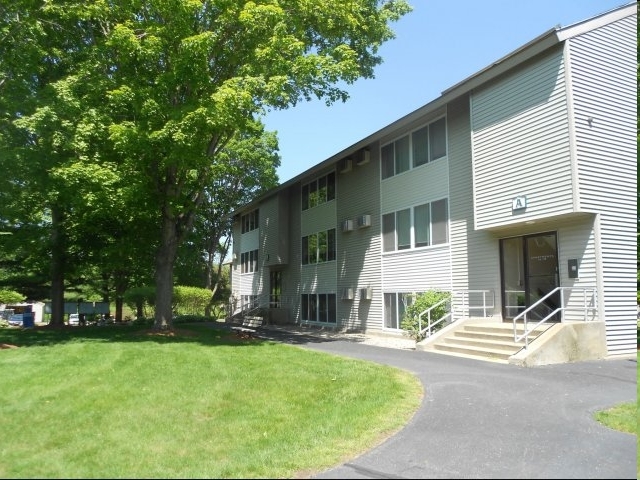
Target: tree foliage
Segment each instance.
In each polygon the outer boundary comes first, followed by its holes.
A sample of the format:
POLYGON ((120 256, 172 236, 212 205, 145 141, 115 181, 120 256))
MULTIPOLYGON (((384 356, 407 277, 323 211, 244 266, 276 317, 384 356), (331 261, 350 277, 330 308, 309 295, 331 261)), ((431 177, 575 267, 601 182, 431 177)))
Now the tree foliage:
POLYGON ((437 331, 445 326, 447 322, 441 321, 448 312, 448 306, 447 302, 451 297, 450 292, 435 290, 428 290, 428 291, 406 299, 407 304, 401 324, 401 328, 406 331, 409 336, 419 341, 425 338, 425 333, 422 331, 431 325, 431 333, 437 331))
MULTIPOLYGON (((143 243, 152 248, 156 289, 155 327, 171 327, 173 272, 179 246, 189 236, 200 208, 212 201, 211 187, 245 165, 245 152, 233 162, 224 152, 234 139, 241 141, 243 135, 259 138, 259 117, 271 108, 281 109, 312 98, 324 99, 327 104, 348 99, 346 87, 357 79, 374 77, 374 68, 382 61, 377 48, 394 36, 389 24, 411 10, 404 0, 326 0, 318 3, 299 0, 261 0, 237 2, 226 0, 98 0, 94 2, 17 0, 0 9, 0 144, 9 147, 0 162, 0 167, 18 166, 20 174, 13 176, 7 191, 16 194, 7 209, 18 213, 19 222, 8 221, 14 230, 33 212, 31 224, 45 229, 49 235, 52 293, 52 320, 61 319, 65 273, 88 261, 84 254, 100 252, 102 270, 123 288, 136 273, 132 260, 144 255, 143 243), (23 186, 31 187, 27 196, 23 186)), ((266 156, 274 172, 275 155, 266 156)))

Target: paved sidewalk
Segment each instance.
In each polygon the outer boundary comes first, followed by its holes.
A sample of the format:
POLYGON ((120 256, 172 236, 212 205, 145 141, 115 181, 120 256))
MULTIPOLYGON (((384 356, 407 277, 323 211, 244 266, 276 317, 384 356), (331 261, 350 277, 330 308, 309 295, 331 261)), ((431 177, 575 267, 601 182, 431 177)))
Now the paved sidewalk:
POLYGON ((344 464, 316 474, 312 478, 356 479, 389 478, 515 478, 522 479, 537 478, 580 479, 603 478, 620 479, 637 478, 637 436, 608 429, 592 419, 593 412, 625 402, 637 402, 637 356, 613 359, 533 367, 521 367, 414 350, 410 346, 411 339, 340 333, 301 328, 290 329, 270 326, 259 330, 258 336, 338 355, 354 357, 401 368, 414 373, 422 382, 424 389, 423 403, 410 422, 398 433, 373 449, 344 464))

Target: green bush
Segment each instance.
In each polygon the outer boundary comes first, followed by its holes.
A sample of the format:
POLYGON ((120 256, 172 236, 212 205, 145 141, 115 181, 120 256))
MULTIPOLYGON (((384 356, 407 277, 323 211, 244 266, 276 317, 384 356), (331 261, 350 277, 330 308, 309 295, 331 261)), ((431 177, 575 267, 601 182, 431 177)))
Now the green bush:
MULTIPOLYGON (((417 341, 420 341, 425 338, 425 334, 420 332, 420 326, 424 329, 428 324, 428 314, 422 316, 422 321, 421 325, 419 315, 443 300, 450 300, 451 296, 450 292, 446 292, 437 290, 429 290, 416 296, 415 300, 411 304, 407 306, 401 323, 401 328, 406 331, 409 336, 417 341)), ((447 302, 443 302, 431 311, 431 319, 432 323, 437 321, 443 317, 449 310, 449 306, 447 302)), ((432 333, 440 329, 447 324, 443 321, 434 325, 431 329, 432 333)))
POLYGON ((5 304, 20 303, 25 301, 26 297, 18 292, 6 289, 0 289, 0 304, 5 304))
POLYGON ((175 315, 204 315, 206 307, 210 301, 212 293, 210 289, 187 286, 175 286, 173 289, 173 310, 175 315))

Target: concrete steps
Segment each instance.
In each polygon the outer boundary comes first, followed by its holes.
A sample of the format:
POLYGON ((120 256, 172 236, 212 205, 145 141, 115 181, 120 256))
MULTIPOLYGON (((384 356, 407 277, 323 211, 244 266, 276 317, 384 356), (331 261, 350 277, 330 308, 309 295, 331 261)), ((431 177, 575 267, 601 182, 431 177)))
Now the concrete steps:
MULTIPOLYGON (((427 342, 419 349, 434 352, 508 364, 509 359, 523 348, 524 344, 521 342, 517 343, 513 341, 514 332, 512 323, 484 322, 466 322, 459 327, 446 332, 442 332, 438 337, 427 342)), ((544 325, 529 334, 530 343, 552 325, 544 325)), ((524 329, 521 324, 516 330, 519 334, 523 333, 524 329)))

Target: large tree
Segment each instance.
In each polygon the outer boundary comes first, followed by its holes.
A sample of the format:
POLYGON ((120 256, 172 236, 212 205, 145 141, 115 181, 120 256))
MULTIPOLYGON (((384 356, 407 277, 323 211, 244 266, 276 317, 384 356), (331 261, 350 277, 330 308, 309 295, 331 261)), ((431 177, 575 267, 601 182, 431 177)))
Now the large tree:
MULTIPOLYGON (((405 0, 248 0, 98 0, 94 2, 17 0, 10 15, 0 14, 16 44, 35 42, 37 53, 56 73, 47 97, 41 95, 30 116, 29 133, 40 154, 46 154, 53 164, 76 156, 79 149, 98 155, 89 145, 102 145, 105 137, 124 171, 137 172, 131 180, 143 194, 143 208, 156 207, 159 236, 155 259, 156 304, 155 328, 170 328, 174 265, 177 249, 191 229, 198 209, 206 199, 206 187, 214 183, 220 166, 215 160, 235 134, 243 131, 268 108, 285 108, 315 97, 329 104, 348 99, 346 87, 357 79, 374 77, 374 68, 382 61, 377 48, 394 36, 389 24, 411 10, 405 0), (75 141, 78 123, 84 127, 85 143, 75 141), (27 15, 32 28, 19 30, 27 15)), ((54 249, 67 241, 65 230, 54 227, 67 219, 65 209, 51 209, 54 249)), ((52 206, 64 205, 65 191, 61 189, 52 206)), ((16 81, 16 76, 3 76, 0 83, 16 81)), ((46 74, 37 81, 47 83, 46 74)), ((33 65, 41 73, 44 67, 33 65)))

